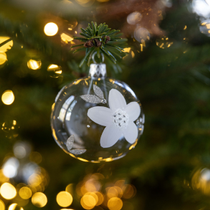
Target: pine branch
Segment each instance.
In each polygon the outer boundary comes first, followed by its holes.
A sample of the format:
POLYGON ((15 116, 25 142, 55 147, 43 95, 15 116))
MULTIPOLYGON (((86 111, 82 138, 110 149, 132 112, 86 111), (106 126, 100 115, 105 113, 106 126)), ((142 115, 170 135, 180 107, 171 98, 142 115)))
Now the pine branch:
POLYGON ((100 57, 100 53, 106 56, 112 63, 116 64, 117 60, 118 59, 116 58, 121 59, 127 54, 123 52, 123 49, 126 45, 127 39, 125 39, 121 38, 122 34, 120 30, 110 29, 105 23, 98 25, 96 24, 98 23, 91 22, 91 24, 89 23, 87 29, 81 28, 81 34, 80 32, 81 37, 75 37, 75 39, 80 41, 84 43, 82 44, 72 46, 72 48, 77 47, 81 47, 76 50, 73 52, 77 52, 83 49, 86 49, 86 54, 80 64, 80 68, 86 61, 89 66, 93 53, 97 52, 97 56, 100 57))

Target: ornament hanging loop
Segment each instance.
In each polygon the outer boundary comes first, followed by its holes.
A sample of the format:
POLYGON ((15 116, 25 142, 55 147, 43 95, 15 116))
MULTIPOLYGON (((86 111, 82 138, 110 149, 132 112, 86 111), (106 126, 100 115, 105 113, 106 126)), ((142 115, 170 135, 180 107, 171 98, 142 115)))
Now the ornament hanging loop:
POLYGON ((93 62, 90 66, 89 72, 89 76, 93 79, 102 79, 106 77, 106 64, 103 63, 104 61, 104 56, 105 55, 101 54, 102 59, 102 63, 97 63, 96 64, 95 57, 95 56, 97 52, 94 52, 92 56, 92 59, 94 63, 93 62))
MULTIPOLYGON (((97 53, 98 52, 94 52, 92 55, 92 59, 95 65, 96 64, 98 63, 95 61, 95 56, 97 53)), ((104 56, 101 52, 102 62, 103 64, 104 62, 104 56)))

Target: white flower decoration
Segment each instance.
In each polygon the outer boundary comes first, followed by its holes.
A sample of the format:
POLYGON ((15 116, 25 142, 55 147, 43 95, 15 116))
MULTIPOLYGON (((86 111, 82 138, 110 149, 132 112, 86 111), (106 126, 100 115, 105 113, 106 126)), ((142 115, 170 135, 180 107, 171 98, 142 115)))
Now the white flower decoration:
POLYGON ((96 106, 89 109, 87 113, 88 117, 93 121, 98 124, 106 127, 103 132, 100 139, 100 145, 104 148, 108 148, 114 145, 120 138, 124 136, 127 141, 131 144, 135 142, 138 136, 138 129, 134 122, 138 118, 140 114, 140 105, 136 102, 131 102, 127 105, 124 96, 117 90, 111 89, 109 93, 109 97, 108 100, 110 109, 106 107, 100 106, 96 106))

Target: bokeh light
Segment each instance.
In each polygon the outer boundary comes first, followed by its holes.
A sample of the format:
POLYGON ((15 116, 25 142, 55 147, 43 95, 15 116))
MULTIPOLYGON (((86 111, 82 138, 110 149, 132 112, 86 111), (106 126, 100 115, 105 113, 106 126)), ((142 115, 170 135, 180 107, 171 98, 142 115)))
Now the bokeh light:
POLYGON ((107 191, 107 195, 109 198, 113 197, 117 197, 118 195, 118 190, 114 187, 110 187, 106 189, 107 191))
POLYGON ((192 3, 192 8, 193 12, 197 13, 199 16, 206 17, 210 17, 210 7, 208 3, 208 0, 193 0, 192 3))
POLYGON ((61 36, 61 40, 67 44, 74 40, 75 39, 71 36, 65 33, 63 33, 59 36, 61 36))
POLYGON ((48 66, 47 71, 52 72, 54 72, 56 74, 62 74, 62 70, 61 67, 55 64, 52 64, 48 66))
POLYGON ((31 201, 33 204, 34 205, 41 208, 45 206, 46 206, 48 200, 47 199, 46 195, 44 193, 40 192, 37 192, 32 196, 31 201))
POLYGON ((4 64, 7 60, 7 57, 6 53, 2 52, 0 52, 0 65, 4 64))
POLYGON ((56 197, 56 200, 59 206, 63 207, 67 207, 71 205, 73 201, 73 197, 72 196, 69 192, 63 191, 62 191, 58 193, 56 197))
POLYGON ((81 205, 84 209, 91 209, 95 207, 98 201, 94 195, 90 193, 86 193, 81 199, 80 201, 81 205))
POLYGON ((137 26, 134 32, 134 37, 138 42, 142 43, 146 41, 146 40, 150 40, 150 34, 148 30, 147 29, 140 26, 137 26))
POLYGON ((134 12, 130 14, 127 16, 127 22, 132 25, 134 25, 138 23, 142 18, 142 16, 140 12, 134 12))
POLYGON ((17 203, 12 203, 8 208, 8 210, 24 210, 23 207, 19 207, 17 203))
POLYGON ((5 210, 5 205, 3 201, 1 199, 0 201, 0 210, 5 210))
POLYGON ((2 94, 1 98, 2 102, 6 105, 10 105, 14 102, 15 98, 14 94, 12 90, 7 90, 2 94))
POLYGON ((31 147, 29 143, 27 142, 22 141, 20 142, 15 143, 15 145, 13 147, 13 151, 15 156, 20 159, 27 157, 31 151, 31 147))
POLYGON ((30 153, 30 159, 31 161, 37 163, 35 164, 40 164, 42 161, 42 155, 38 152, 34 151, 30 153))
POLYGON ((32 70, 36 70, 40 69, 42 64, 41 61, 37 60, 30 59, 27 63, 28 68, 32 70))
POLYGON ((168 37, 162 37, 162 38, 157 40, 156 43, 156 44, 159 48, 163 49, 171 47, 171 46, 173 43, 174 42, 170 41, 168 37))
MULTIPOLYGON (((4 44, 4 45, 0 47, 0 52, 6 52, 11 49, 11 48, 13 45, 13 40, 9 40, 11 41, 6 42, 6 44, 4 44)), ((2 43, 10 39, 10 37, 4 36, 0 36, 0 43, 2 43)))
POLYGON ((3 173, 3 169, 1 169, 0 172, 0 183, 8 182, 9 180, 9 178, 7 176, 6 178, 4 174, 3 173))
POLYGON ((96 204, 96 206, 97 206, 101 205, 104 201, 104 197, 102 193, 100 192, 95 192, 96 197, 97 195, 97 200, 98 200, 96 204))
POLYGON ((107 205, 110 210, 118 210, 122 209, 123 205, 123 203, 121 199, 117 197, 113 197, 109 199, 107 205))
POLYGON ((77 1, 80 5, 84 5, 90 2, 92 0, 77 0, 77 1))
POLYGON ((18 135, 18 130, 20 127, 17 123, 17 121, 15 120, 9 120, 11 119, 7 120, 7 121, 2 123, 2 125, 1 130, 4 131, 6 137, 10 139, 13 138, 17 137, 18 135))
MULTIPOLYGON (((48 183, 49 179, 48 174, 45 169, 41 168, 42 167, 38 167, 37 168, 37 164, 31 164, 31 171, 28 172, 31 172, 25 175, 28 175, 24 178, 27 180, 29 186, 32 190, 33 191, 44 191, 46 186, 48 183), (35 165, 36 167, 34 167, 35 165)), ((26 168, 27 170, 27 166, 26 164, 26 168)))
POLYGON ((56 35, 58 31, 58 27, 56 23, 50 22, 48 23, 44 26, 44 33, 48 36, 52 36, 56 35))
POLYGON ((129 199, 135 196, 136 192, 136 188, 132 185, 128 184, 124 186, 125 190, 124 191, 123 198, 128 199, 129 199))
POLYGON ((10 200, 16 197, 17 193, 16 189, 15 188, 12 184, 5 182, 7 183, 3 183, 1 186, 0 190, 1 196, 7 200, 10 200))
POLYGON ((18 159, 17 159, 13 157, 10 158, 6 161, 2 167, 3 171, 3 173, 6 177, 10 178, 14 178, 17 175, 19 166, 20 165, 18 159))
POLYGON ((73 192, 73 184, 68 184, 65 189, 65 191, 69 192, 71 195, 73 192))
POLYGON ((30 188, 26 186, 25 186, 21 188, 20 188, 19 192, 19 196, 23 199, 28 199, 32 196, 32 192, 30 188))

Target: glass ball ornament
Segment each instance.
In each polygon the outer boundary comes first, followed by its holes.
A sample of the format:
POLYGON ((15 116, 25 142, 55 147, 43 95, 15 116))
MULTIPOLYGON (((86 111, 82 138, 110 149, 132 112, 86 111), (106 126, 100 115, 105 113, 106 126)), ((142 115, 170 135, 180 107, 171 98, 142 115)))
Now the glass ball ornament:
POLYGON ((51 121, 52 134, 57 144, 69 155, 82 161, 89 162, 98 163, 102 161, 109 162, 125 156, 129 150, 134 148, 143 132, 145 118, 141 108, 141 104, 132 90, 128 85, 120 81, 106 77, 106 65, 102 63, 98 64, 94 63, 90 65, 89 76, 75 81, 63 87, 55 98, 55 102, 52 106, 51 121))

